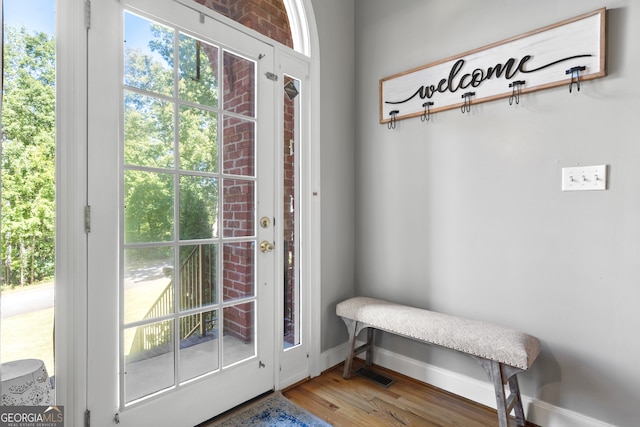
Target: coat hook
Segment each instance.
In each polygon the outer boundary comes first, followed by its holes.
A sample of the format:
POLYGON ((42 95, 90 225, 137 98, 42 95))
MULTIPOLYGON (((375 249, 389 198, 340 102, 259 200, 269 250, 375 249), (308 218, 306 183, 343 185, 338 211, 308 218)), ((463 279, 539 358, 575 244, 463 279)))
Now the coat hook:
POLYGON ((422 115, 421 114, 421 119, 424 123, 424 121, 429 121, 430 117, 430 111, 429 107, 433 105, 434 105, 434 103, 430 101, 429 102, 425 102, 422 106, 424 107, 424 111, 422 115))
POLYGON ((579 90, 580 92, 580 72, 585 70, 587 66, 577 66, 565 71, 565 74, 570 74, 570 84, 569 89, 571 94, 572 90, 572 87, 574 83, 576 84, 578 92, 579 90), (574 80, 575 77, 575 82, 574 80))
POLYGON ((395 129, 396 127, 396 117, 399 112, 399 110, 391 110, 389 114, 391 117, 390 121, 388 123, 388 129, 395 129))
POLYGON ((521 91, 521 86, 525 84, 525 80, 519 80, 513 82, 509 84, 509 87, 512 87, 512 94, 509 98, 509 105, 512 105, 514 100, 516 104, 519 104, 519 100, 521 91))
POLYGON ((471 111, 471 96, 475 96, 475 92, 467 92, 461 96, 464 100, 464 102, 461 108, 462 113, 469 112, 471 111))

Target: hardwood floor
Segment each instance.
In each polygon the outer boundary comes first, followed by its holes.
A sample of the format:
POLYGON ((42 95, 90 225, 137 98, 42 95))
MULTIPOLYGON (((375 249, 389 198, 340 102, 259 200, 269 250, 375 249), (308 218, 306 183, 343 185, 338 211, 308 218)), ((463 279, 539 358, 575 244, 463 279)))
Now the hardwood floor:
MULTIPOLYGON (((336 427, 346 427, 363 426, 369 427, 384 426, 440 426, 477 427, 498 425, 496 411, 492 409, 429 385, 375 365, 370 368, 378 373, 396 380, 388 389, 353 374, 349 380, 342 379, 342 365, 338 365, 317 377, 293 386, 283 391, 283 395, 305 409, 336 427)), ((364 363, 354 359, 354 368, 360 367, 364 363)), ((515 420, 511 419, 510 426, 516 426, 515 420)), ((528 427, 538 427, 529 422, 528 427)))

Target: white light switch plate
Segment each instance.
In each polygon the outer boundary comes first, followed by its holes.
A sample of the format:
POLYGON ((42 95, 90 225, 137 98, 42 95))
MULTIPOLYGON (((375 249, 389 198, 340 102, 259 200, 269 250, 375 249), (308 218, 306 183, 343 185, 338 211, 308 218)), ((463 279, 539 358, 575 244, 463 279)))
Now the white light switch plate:
POLYGON ((562 191, 573 191, 596 190, 606 190, 606 181, 607 177, 606 172, 606 165, 599 165, 597 166, 583 166, 562 168, 562 191))

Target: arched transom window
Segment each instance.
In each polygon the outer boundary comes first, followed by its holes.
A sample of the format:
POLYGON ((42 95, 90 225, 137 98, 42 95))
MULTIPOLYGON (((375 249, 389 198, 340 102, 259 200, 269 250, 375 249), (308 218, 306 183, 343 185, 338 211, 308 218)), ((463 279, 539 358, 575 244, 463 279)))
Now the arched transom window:
POLYGON ((290 0, 195 0, 196 2, 268 37, 286 46, 304 53, 305 48, 300 36, 298 17, 297 11, 297 2, 290 0))

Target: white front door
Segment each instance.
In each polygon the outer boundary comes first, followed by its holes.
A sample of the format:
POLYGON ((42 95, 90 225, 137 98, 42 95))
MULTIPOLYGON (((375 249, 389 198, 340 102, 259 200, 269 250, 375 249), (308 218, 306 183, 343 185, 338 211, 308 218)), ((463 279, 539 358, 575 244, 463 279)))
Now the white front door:
POLYGON ((92 1, 88 49, 88 175, 88 202, 91 220, 88 241, 88 405, 92 425, 155 426, 192 426, 275 387, 275 327, 274 172, 274 82, 265 76, 274 69, 274 48, 220 21, 203 15, 172 0, 92 1))

